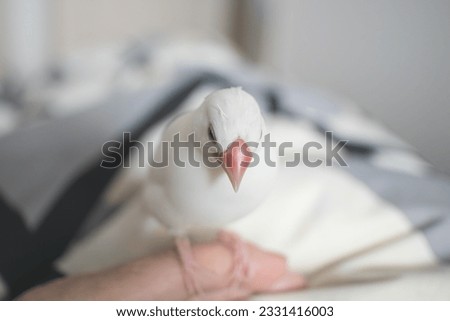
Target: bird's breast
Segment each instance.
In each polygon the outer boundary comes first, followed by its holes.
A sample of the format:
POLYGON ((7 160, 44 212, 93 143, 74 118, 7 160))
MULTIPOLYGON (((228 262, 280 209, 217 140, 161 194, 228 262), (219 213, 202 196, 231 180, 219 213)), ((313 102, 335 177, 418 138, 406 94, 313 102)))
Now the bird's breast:
MULTIPOLYGON (((172 211, 165 215, 175 216, 179 216, 180 220, 193 227, 212 226, 219 227, 238 219, 250 213, 263 203, 273 184, 276 168, 268 168, 265 164, 247 168, 239 189, 236 193, 222 166, 213 168, 207 167, 203 164, 196 166, 188 164, 184 167, 177 166, 171 162, 168 167, 159 169, 161 176, 159 180, 165 196, 163 201, 168 202, 172 211)), ((181 155, 182 159, 188 155, 181 155)))

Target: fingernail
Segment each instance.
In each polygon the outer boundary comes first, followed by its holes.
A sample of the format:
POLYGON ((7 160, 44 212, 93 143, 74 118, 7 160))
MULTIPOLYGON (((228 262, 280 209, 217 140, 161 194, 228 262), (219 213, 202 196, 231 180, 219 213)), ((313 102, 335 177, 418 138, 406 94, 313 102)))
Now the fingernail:
POLYGON ((270 288, 268 289, 269 291, 278 292, 286 291, 298 289, 306 287, 306 282, 305 278, 297 273, 291 272, 289 272, 285 274, 272 284, 270 288))

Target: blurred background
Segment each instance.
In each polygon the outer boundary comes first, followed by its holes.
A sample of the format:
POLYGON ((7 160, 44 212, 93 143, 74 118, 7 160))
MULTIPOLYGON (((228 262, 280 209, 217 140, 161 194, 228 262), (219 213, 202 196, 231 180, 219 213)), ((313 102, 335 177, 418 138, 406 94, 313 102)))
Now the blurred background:
MULTIPOLYGON (((15 109, 27 109, 26 115, 34 115, 38 113, 23 103, 23 93, 31 88, 43 88, 62 75, 55 66, 69 57, 82 52, 89 56, 90 49, 132 44, 144 38, 163 39, 174 37, 212 39, 230 44, 248 60, 255 63, 278 80, 321 87, 350 98, 416 148, 424 157, 443 171, 450 172, 450 26, 450 0, 389 0, 369 1, 347 0, 338 1, 326 0, 193 0, 187 1, 165 0, 0 0, 0 74, 2 99, 0 103, 0 131, 7 132, 20 122, 15 109)), ((99 55, 96 60, 100 66, 104 59, 99 55)), ((81 96, 90 96, 83 91, 81 96)))

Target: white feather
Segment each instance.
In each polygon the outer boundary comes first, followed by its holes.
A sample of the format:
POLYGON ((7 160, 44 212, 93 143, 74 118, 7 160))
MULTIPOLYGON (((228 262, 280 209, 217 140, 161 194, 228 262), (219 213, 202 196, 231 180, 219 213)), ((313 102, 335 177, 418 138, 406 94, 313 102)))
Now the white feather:
MULTIPOLYGON (((276 176, 276 169, 265 164, 261 149, 253 150, 262 159, 257 166, 248 168, 245 173, 239 191, 235 192, 227 176, 222 167, 210 168, 203 163, 203 155, 200 148, 196 148, 193 155, 194 159, 201 163, 198 167, 188 163, 189 153, 187 148, 180 148, 180 160, 187 162, 185 167, 179 167, 174 162, 174 150, 169 147, 169 163, 167 167, 151 169, 144 193, 145 201, 149 210, 160 222, 175 233, 185 233, 189 228, 204 227, 219 227, 245 216, 262 204, 270 191, 276 176)), ((258 105, 254 98, 239 88, 231 88, 217 91, 207 96, 201 106, 196 110, 183 114, 174 120, 165 130, 162 136, 161 142, 172 142, 178 132, 182 141, 187 141, 190 134, 194 134, 196 138, 202 145, 208 141, 208 128, 212 124, 218 142, 225 148, 239 137, 246 141, 260 142, 261 137, 266 133, 264 122, 258 105)), ((162 151, 161 146, 155 155, 156 161, 161 161, 162 151)))

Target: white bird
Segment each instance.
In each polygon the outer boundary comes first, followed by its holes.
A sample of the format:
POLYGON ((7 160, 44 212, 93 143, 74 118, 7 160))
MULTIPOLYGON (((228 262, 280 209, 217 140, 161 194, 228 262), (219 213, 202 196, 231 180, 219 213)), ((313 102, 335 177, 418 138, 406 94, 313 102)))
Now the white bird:
MULTIPOLYGON (((163 132, 160 144, 153 156, 154 161, 159 163, 166 158, 167 166, 157 166, 151 169, 145 191, 145 202, 153 215, 175 236, 177 248, 185 271, 185 283, 192 295, 201 290, 195 279, 194 264, 189 241, 186 235, 193 228, 221 228, 226 224, 246 216, 263 203, 271 189, 276 175, 276 168, 265 163, 261 141, 267 133, 263 117, 255 99, 240 88, 230 88, 216 91, 207 96, 199 108, 180 115, 171 122, 163 132), (176 148, 171 144, 177 141, 186 142, 184 147, 176 148), (211 157, 208 159, 204 145, 210 146, 211 157), (164 148, 164 144, 169 144, 168 148, 164 148), (207 160, 215 164, 207 164, 207 160), (258 161, 254 167, 253 161, 258 161)), ((243 244, 239 239, 228 234, 222 239, 235 250, 235 262, 234 273, 239 283, 245 276, 245 253, 242 248, 243 244)))

